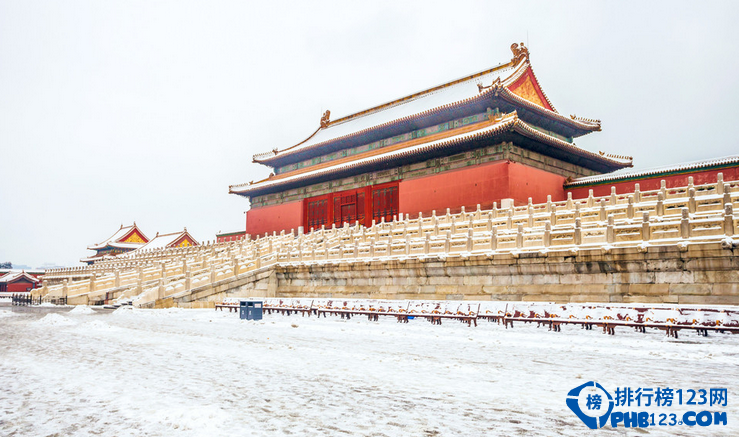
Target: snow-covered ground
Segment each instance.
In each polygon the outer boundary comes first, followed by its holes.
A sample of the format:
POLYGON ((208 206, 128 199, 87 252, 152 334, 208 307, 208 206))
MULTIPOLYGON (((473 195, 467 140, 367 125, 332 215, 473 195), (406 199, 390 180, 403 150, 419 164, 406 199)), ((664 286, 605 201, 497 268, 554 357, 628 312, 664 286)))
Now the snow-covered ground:
MULTIPOLYGON (((81 306, 71 310, 29 310, 0 307, 0 434, 14 436, 80 435, 141 436, 296 435, 420 436, 549 435, 626 435, 624 428, 591 431, 565 406, 567 391, 589 380, 597 381, 613 394, 617 387, 728 388, 728 427, 658 427, 639 430, 648 435, 739 435, 739 357, 739 335, 713 335, 707 338, 683 332, 680 339, 669 339, 655 330, 643 335, 621 328, 614 337, 565 325, 559 334, 531 325, 517 324, 512 330, 486 321, 475 329, 454 321, 437 327, 419 319, 403 325, 388 317, 372 323, 362 318, 350 319, 268 315, 261 322, 240 321, 237 314, 210 310, 120 310, 102 312, 81 306)), ((665 410, 678 413, 691 409, 684 406, 665 410)))

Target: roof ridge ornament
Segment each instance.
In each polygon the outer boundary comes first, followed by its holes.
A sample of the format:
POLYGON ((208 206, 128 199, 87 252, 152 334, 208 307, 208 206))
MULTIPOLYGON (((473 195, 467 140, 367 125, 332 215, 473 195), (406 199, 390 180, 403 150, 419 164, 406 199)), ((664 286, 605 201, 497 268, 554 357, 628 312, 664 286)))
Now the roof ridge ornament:
POLYGON ((322 117, 321 116, 320 124, 321 128, 325 128, 329 126, 330 122, 330 110, 326 110, 322 117))
POLYGON ((601 122, 601 120, 597 119, 590 119, 576 116, 575 114, 571 114, 570 117, 573 120, 578 121, 582 121, 587 122, 600 124, 601 122))
POLYGON ((599 154, 608 158, 617 159, 628 161, 633 161, 633 157, 631 156, 612 154, 601 151, 599 151, 599 154))
POLYGON ((488 86, 484 86, 480 83, 477 83, 478 91, 480 93, 481 93, 486 89, 494 88, 499 86, 501 82, 500 77, 496 77, 492 83, 492 84, 488 86))
POLYGON ((511 61, 514 64, 516 64, 523 58, 529 59, 529 49, 525 47, 523 42, 519 43, 521 44, 513 43, 510 48, 513 54, 513 57, 511 61))

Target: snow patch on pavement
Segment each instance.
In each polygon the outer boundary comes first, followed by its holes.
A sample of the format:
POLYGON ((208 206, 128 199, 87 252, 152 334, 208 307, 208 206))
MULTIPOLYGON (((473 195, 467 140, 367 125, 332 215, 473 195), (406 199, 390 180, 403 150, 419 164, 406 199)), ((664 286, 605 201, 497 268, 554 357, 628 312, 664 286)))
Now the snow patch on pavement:
POLYGON ((70 326, 78 323, 66 317, 56 313, 50 313, 35 322, 36 325, 49 326, 70 326))
POLYGON ((93 314, 96 312, 91 308, 87 306, 81 305, 80 306, 76 306, 68 313, 71 314, 78 314, 82 315, 93 314))

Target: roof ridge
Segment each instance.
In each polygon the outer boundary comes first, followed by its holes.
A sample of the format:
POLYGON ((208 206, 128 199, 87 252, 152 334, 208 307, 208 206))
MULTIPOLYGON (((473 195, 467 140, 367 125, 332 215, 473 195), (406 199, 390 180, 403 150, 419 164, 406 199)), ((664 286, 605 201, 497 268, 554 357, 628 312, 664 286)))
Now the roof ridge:
POLYGON ((406 96, 383 103, 361 111, 356 112, 329 122, 328 127, 340 124, 363 115, 373 113, 379 110, 394 106, 424 96, 448 87, 453 86, 496 71, 501 71, 507 68, 512 68, 518 66, 512 61, 498 65, 497 66, 468 75, 410 94, 406 96))
POLYGON ((165 234, 157 234, 157 236, 153 238, 155 238, 167 236, 179 234, 186 233, 188 232, 185 230, 181 230, 183 231, 179 231, 165 234))
POLYGON ((729 155, 721 157, 687 162, 677 163, 669 165, 649 167, 641 170, 634 170, 618 174, 607 174, 588 176, 576 178, 567 184, 567 186, 585 185, 593 183, 601 183, 637 177, 643 177, 673 171, 679 171, 696 170, 701 168, 739 163, 739 155, 729 155))
MULTIPOLYGON (((329 121, 325 126, 321 126, 303 141, 281 150, 276 148, 271 151, 253 155, 252 160, 258 163, 262 161, 279 155, 285 152, 289 152, 310 140, 318 133, 333 126, 338 126, 346 122, 379 112, 435 93, 443 89, 461 84, 473 79, 498 71, 504 71, 510 68, 514 73, 519 70, 522 65, 529 64, 528 59, 524 59, 517 62, 512 61, 453 80, 379 105, 357 112, 348 115, 333 121, 329 121)), ((353 136, 370 130, 397 122, 399 120, 392 120, 376 126, 366 128, 356 132, 342 136, 341 138, 353 136)), ((439 108, 435 108, 418 114, 430 113, 439 108)), ((335 141, 337 139, 331 139, 320 143, 335 141)), ((444 104, 442 107, 449 106, 444 104)))

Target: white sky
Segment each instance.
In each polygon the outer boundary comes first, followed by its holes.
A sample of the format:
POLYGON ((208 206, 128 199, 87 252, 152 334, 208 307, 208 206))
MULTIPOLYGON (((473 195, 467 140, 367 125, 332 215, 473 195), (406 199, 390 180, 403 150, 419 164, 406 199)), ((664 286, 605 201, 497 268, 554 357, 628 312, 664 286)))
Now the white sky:
POLYGON ((228 193, 228 185, 264 178, 270 169, 250 163, 253 154, 296 144, 317 129, 322 111, 330 108, 333 119, 510 60, 510 43, 529 40, 532 64, 547 95, 561 113, 603 120, 603 131, 578 139, 580 147, 634 156, 636 169, 739 153, 732 127, 739 118, 739 18, 737 2, 398 2, 294 2, 0 1, 0 260, 37 267, 45 263, 72 265, 92 253, 85 248, 135 220, 149 237, 186 227, 198 240, 212 240, 218 231, 243 229, 247 200, 228 193))

